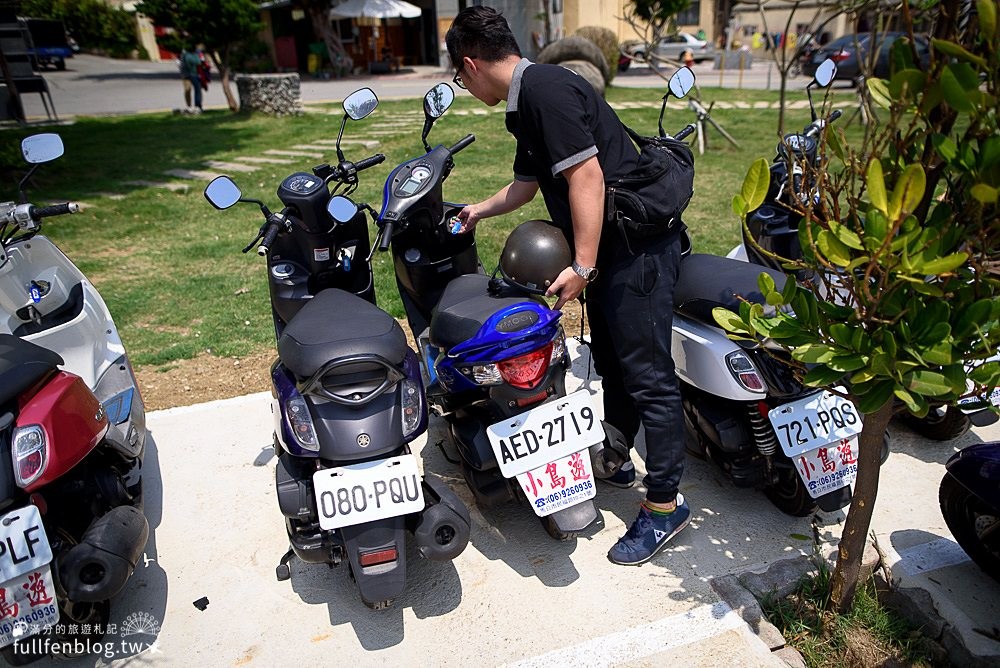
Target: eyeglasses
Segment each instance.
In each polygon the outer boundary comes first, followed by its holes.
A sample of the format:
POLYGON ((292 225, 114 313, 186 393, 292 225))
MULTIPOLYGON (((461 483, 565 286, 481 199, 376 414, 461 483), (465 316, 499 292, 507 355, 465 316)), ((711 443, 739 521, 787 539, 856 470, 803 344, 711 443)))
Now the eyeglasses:
POLYGON ((462 76, 462 72, 464 68, 464 63, 458 70, 453 78, 453 83, 461 89, 468 90, 465 84, 462 76))

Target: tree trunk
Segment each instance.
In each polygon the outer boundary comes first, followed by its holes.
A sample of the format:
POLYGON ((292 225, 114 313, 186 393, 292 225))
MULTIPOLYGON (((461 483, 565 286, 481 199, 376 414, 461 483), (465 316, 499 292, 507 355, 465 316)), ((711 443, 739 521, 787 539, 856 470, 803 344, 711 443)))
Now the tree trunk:
POLYGON ((307 10, 314 33, 322 39, 327 49, 328 54, 335 76, 339 76, 338 59, 343 63, 348 74, 353 70, 353 60, 348 56, 339 36, 333 32, 329 14, 330 8, 328 3, 320 7, 310 5, 307 10))
POLYGON ((838 559, 831 581, 831 601, 836 610, 843 615, 849 612, 853 604, 877 493, 884 433, 893 414, 894 405, 892 398, 874 413, 865 415, 863 427, 859 437, 858 473, 855 484, 852 501, 845 523, 843 534, 838 547, 838 559))
POLYGON ((231 89, 230 72, 228 65, 228 47, 225 54, 221 57, 213 51, 209 54, 212 61, 219 76, 220 84, 224 93, 227 103, 231 111, 235 112, 239 110, 239 103, 231 89))

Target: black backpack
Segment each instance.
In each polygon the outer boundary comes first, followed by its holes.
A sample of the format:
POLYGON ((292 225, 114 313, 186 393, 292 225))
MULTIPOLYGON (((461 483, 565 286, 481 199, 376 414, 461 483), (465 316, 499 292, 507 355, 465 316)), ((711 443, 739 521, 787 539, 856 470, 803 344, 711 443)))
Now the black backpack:
POLYGON ((640 150, 638 166, 626 175, 606 185, 606 221, 617 226, 631 238, 644 239, 679 232, 683 226, 681 216, 693 196, 694 162, 692 151, 686 144, 669 137, 648 137, 640 135, 623 123, 624 128, 640 150))

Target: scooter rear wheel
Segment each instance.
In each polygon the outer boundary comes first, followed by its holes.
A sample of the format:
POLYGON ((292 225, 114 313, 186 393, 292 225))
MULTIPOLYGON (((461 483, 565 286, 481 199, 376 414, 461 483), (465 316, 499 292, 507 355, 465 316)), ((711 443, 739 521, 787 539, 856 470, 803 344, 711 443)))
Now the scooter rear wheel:
POLYGON ((950 475, 945 475, 939 488, 939 500, 942 513, 948 527, 959 544, 972 560, 977 564, 991 577, 1000 582, 1000 517, 950 475))
POLYGON ((579 532, 563 532, 559 530, 554 520, 550 516, 540 517, 539 518, 543 527, 550 536, 555 539, 561 541, 568 541, 578 537, 579 532))
POLYGON ((968 432, 971 426, 969 417, 955 406, 944 406, 936 408, 932 408, 925 417, 919 418, 907 413, 902 419, 913 431, 926 438, 937 441, 945 441, 952 440, 961 436, 968 432))
POLYGON ((815 501, 809 494, 796 471, 792 468, 779 468, 777 472, 777 481, 772 485, 765 488, 765 494, 772 503, 780 510, 789 515, 797 517, 804 517, 813 514, 819 508, 815 501))

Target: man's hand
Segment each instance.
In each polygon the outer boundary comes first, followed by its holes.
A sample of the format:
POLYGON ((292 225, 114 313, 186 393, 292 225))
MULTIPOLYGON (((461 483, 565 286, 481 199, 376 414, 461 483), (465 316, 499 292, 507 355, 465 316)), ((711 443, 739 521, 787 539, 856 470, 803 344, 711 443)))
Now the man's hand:
POLYGON ((558 299, 553 308, 559 310, 568 302, 578 298, 587 285, 587 281, 576 273, 571 267, 566 267, 559 275, 546 292, 546 296, 558 295, 558 299))
POLYGON ((469 232, 475 228, 481 217, 480 208, 481 204, 471 204, 466 206, 457 214, 457 218, 461 221, 461 229, 457 232, 463 234, 469 232))

